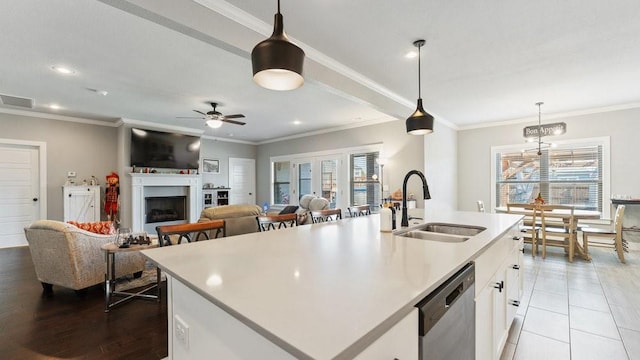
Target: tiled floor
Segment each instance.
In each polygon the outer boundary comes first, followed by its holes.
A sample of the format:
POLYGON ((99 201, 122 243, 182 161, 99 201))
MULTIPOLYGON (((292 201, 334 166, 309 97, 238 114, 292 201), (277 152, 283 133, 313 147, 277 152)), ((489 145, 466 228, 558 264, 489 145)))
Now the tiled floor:
POLYGON ((546 260, 538 256, 534 260, 528 250, 524 257, 524 294, 501 358, 519 360, 533 359, 584 360, 597 359, 616 360, 621 359, 640 360, 640 252, 634 251, 625 254, 627 263, 621 264, 613 250, 598 248, 589 249, 593 258, 590 263, 577 257, 572 264, 568 262, 562 249, 548 250, 546 260))

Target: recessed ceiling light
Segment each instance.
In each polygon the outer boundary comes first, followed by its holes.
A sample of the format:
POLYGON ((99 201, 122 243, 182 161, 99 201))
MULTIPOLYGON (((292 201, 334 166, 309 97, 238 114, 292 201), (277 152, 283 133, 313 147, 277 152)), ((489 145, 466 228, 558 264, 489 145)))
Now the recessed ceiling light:
POLYGON ((56 104, 51 104, 50 103, 49 108, 52 109, 56 110, 61 109, 61 106, 60 106, 56 104))
POLYGON ((55 65, 51 67, 52 70, 60 74, 68 75, 72 75, 76 73, 77 72, 73 69, 67 67, 55 65))
POLYGON ((294 126, 295 125, 299 125, 303 123, 299 120, 297 120, 293 121, 294 126))
POLYGON ((414 58, 418 56, 416 55, 418 55, 416 51, 409 51, 409 52, 405 54, 405 58, 409 59, 413 59, 414 58))

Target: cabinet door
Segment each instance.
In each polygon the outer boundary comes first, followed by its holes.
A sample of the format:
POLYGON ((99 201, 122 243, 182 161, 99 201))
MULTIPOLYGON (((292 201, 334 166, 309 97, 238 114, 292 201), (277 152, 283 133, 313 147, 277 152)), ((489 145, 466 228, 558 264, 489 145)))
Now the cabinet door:
POLYGON ((494 331, 493 342, 493 354, 492 359, 499 359, 501 355, 502 349, 506 341, 508 334, 508 329, 506 319, 506 298, 507 300, 505 284, 506 286, 506 268, 503 266, 496 274, 492 281, 494 289, 493 296, 493 327, 494 331))
POLYGON ((418 331, 418 309, 414 308, 411 313, 406 316, 358 355, 354 359, 358 360, 397 359, 418 359, 418 344, 419 340, 418 331))
POLYGON ((494 289, 491 282, 481 289, 476 297, 476 310, 476 359, 493 359, 494 350, 493 349, 493 316, 494 308, 493 304, 494 300, 494 289))
POLYGON ((522 295, 522 274, 521 276, 522 268, 522 254, 521 249, 523 245, 521 241, 510 256, 507 265, 506 272, 507 276, 506 281, 507 292, 506 315, 506 321, 507 325, 511 324, 516 314, 522 295))
POLYGON ((99 187, 65 187, 63 194, 64 198, 64 221, 93 222, 100 220, 99 191, 99 187))

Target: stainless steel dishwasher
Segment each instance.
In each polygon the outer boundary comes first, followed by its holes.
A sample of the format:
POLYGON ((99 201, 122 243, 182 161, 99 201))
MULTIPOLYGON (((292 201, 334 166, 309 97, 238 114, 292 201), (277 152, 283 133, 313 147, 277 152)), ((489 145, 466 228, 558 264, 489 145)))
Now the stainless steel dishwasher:
POLYGON ((420 360, 466 360, 475 359, 475 306, 474 302, 475 284, 475 269, 473 263, 469 263, 446 281, 418 304, 419 312, 420 360))

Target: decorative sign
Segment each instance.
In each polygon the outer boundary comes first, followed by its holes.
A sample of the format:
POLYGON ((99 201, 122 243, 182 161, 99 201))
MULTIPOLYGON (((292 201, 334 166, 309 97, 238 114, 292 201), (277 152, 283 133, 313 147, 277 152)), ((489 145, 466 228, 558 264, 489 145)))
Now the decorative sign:
POLYGON ((535 138, 548 136, 559 135, 566 133, 566 123, 562 122, 559 123, 545 124, 538 126, 528 126, 523 129, 523 136, 526 138, 535 138), (540 129, 541 134, 537 133, 540 129))

